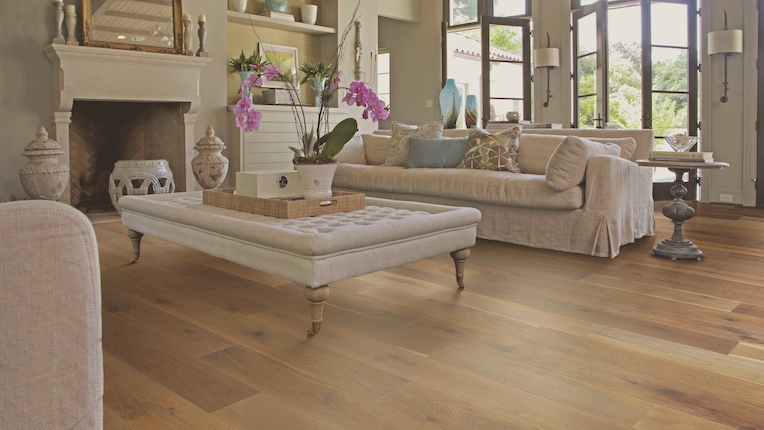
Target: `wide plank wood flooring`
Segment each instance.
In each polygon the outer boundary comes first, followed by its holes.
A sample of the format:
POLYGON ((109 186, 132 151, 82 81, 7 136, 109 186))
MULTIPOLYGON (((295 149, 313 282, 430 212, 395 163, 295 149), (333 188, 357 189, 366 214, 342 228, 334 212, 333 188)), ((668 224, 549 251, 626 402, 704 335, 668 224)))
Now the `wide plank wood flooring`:
POLYGON ((617 259, 607 259, 547 251, 479 239, 467 264, 464 291, 456 291, 451 257, 445 255, 333 284, 320 334, 308 339, 309 306, 299 285, 145 235, 139 264, 128 264, 132 246, 119 222, 95 224, 102 268, 105 429, 509 429, 653 430, 662 429, 764 429, 764 209, 696 203, 698 214, 684 225, 685 236, 706 252, 703 261, 675 261, 650 255, 651 246, 671 234, 673 226, 660 212, 663 201, 656 204, 657 234, 623 247, 617 259))

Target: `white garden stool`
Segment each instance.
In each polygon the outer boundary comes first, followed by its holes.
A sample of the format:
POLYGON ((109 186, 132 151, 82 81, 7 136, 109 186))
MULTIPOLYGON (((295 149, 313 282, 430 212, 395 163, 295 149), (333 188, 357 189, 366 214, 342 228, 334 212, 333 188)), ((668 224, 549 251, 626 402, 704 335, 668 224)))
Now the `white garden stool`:
POLYGON ((117 161, 109 179, 109 191, 112 203, 119 215, 123 211, 117 203, 119 198, 125 195, 139 195, 172 193, 176 190, 172 172, 166 160, 127 160, 117 161))

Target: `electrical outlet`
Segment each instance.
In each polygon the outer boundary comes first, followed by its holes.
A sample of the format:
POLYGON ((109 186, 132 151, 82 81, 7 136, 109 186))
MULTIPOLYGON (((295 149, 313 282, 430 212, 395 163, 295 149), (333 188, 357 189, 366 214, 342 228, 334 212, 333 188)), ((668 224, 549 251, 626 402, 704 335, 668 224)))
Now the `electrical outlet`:
POLYGON ((432 108, 433 106, 433 101, 432 99, 428 99, 426 100, 425 101, 425 108, 432 108))
POLYGON ((723 193, 719 195, 719 198, 720 202, 733 202, 733 195, 731 194, 725 194, 723 193))

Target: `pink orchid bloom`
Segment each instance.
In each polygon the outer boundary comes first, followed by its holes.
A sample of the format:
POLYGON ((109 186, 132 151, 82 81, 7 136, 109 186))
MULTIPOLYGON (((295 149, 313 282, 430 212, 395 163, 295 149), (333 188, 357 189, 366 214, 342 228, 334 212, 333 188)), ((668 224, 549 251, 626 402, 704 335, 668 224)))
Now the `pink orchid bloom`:
POLYGON ((258 74, 254 73, 253 73, 244 80, 243 84, 249 89, 253 88, 254 87, 261 87, 263 84, 263 79, 258 74))
POLYGON ((282 73, 282 69, 280 67, 270 64, 264 68, 263 74, 267 80, 274 80, 279 77, 282 73))

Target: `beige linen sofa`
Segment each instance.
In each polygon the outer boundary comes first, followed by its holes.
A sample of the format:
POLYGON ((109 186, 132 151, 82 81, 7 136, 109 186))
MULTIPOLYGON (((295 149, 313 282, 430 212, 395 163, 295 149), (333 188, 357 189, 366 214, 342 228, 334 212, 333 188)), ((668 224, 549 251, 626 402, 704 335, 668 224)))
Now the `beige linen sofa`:
MULTIPOLYGON (((619 254, 620 247, 644 236, 654 236, 654 216, 651 169, 637 166, 634 160, 646 158, 653 145, 653 130, 595 129, 525 129, 519 139, 518 163, 521 173, 487 170, 448 168, 411 168, 364 164, 356 159, 354 163, 341 162, 335 176, 332 188, 343 191, 363 192, 373 197, 448 205, 473 207, 481 211, 482 217, 477 230, 478 237, 532 247, 611 258, 619 254), (571 173, 572 187, 560 190, 549 185, 547 165, 555 151, 566 147, 569 155, 575 156, 581 180, 571 173), (602 142, 614 142, 622 146, 620 155, 588 155, 562 144, 569 136, 592 138, 602 142)), ((444 130, 443 137, 467 136, 469 130, 444 130)), ((378 149, 362 143, 368 159, 378 149)), ((569 169, 552 173, 558 179, 569 174, 569 169)), ((379 131, 380 135, 390 134, 386 131, 379 131)))
POLYGON ((59 430, 91 430, 103 428, 103 376, 101 314, 101 287, 98 249, 92 225, 82 213, 67 204, 47 201, 0 202, 0 430, 59 430))

